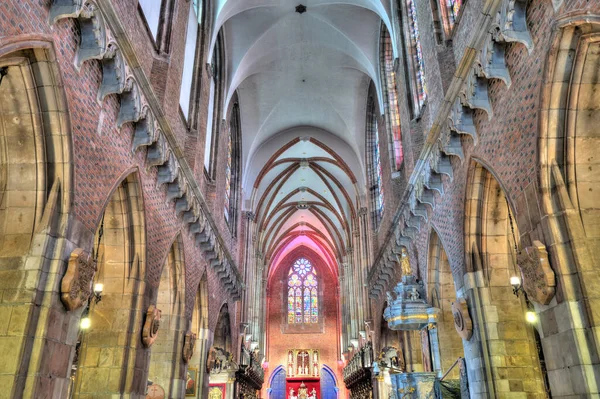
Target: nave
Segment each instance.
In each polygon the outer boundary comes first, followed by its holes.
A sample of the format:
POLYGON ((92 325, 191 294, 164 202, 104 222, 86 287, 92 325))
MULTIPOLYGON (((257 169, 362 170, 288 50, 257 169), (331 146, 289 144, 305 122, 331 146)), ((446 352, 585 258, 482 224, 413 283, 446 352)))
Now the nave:
POLYGON ((600 206, 593 190, 599 190, 600 50, 600 0, 5 0, 0 3, 0 321, 0 398, 113 399, 209 398, 214 399, 394 399, 414 398, 567 399, 600 397, 600 206))

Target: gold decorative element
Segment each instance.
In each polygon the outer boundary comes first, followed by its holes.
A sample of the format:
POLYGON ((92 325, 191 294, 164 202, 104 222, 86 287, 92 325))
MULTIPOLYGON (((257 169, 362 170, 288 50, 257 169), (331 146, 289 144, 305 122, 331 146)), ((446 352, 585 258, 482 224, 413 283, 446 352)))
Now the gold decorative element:
POLYGON ((76 310, 84 305, 88 301, 92 291, 92 285, 94 276, 97 269, 96 263, 87 252, 80 248, 76 248, 71 254, 68 263, 67 270, 61 282, 61 300, 68 311, 76 310))
POLYGON ((555 294, 555 288, 556 284, 555 275, 549 263, 547 250, 544 244, 534 239, 533 246, 527 247, 518 253, 517 262, 521 270, 523 281, 523 287, 529 299, 540 304, 546 305, 550 303, 555 294))
POLYGON ((150 305, 147 311, 146 315, 146 319, 143 327, 142 334, 142 340, 145 347, 151 347, 155 340, 156 340, 158 331, 160 326, 161 312, 155 305, 150 305))
POLYGON ((408 276, 412 275, 412 268, 411 268, 409 256, 405 247, 402 247, 401 252, 401 260, 402 276, 408 276))
POLYGON ((184 337, 183 350, 182 356, 185 363, 188 363, 191 358, 193 355, 195 349, 196 339, 196 334, 190 331, 187 331, 184 337))
POLYGON ((213 386, 215 387, 210 387, 209 393, 208 397, 210 398, 208 399, 222 399, 223 395, 223 391, 222 391, 221 387, 219 387, 213 386))
POLYGON ((464 298, 459 298, 454 302, 452 304, 452 309, 454 320, 456 330, 461 338, 467 340, 471 339, 472 333, 472 321, 468 312, 468 309, 466 301, 464 298))

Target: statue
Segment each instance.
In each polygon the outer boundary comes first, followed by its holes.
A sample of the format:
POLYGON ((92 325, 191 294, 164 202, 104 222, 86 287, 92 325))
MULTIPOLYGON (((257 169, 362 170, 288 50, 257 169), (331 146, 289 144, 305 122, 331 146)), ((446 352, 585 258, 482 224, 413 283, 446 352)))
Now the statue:
POLYGON ((309 397, 309 399, 317 399, 317 395, 316 390, 313 386, 311 393, 309 397))
POLYGON ((297 399, 297 395, 296 397, 295 392, 293 388, 290 388, 289 392, 288 399, 297 399))
POLYGON ((407 251, 405 247, 402 247, 401 254, 401 260, 402 276, 408 276, 412 275, 412 271, 410 263, 410 260, 407 251))
POLYGON ((420 299, 420 295, 416 287, 412 287, 412 288, 409 294, 409 299, 412 301, 416 301, 420 299))

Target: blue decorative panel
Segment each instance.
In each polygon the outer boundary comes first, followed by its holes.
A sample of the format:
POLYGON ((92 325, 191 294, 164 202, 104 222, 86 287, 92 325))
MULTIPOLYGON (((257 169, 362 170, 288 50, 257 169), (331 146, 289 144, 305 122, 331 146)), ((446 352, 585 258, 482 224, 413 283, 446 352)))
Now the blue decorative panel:
POLYGON ((321 399, 337 399, 338 395, 337 396, 338 389, 336 385, 335 377, 333 371, 327 367, 323 367, 321 374, 321 399))
POLYGON ((269 399, 286 399, 287 397, 285 390, 286 386, 286 374, 284 369, 282 366, 278 366, 271 377, 270 386, 269 399))

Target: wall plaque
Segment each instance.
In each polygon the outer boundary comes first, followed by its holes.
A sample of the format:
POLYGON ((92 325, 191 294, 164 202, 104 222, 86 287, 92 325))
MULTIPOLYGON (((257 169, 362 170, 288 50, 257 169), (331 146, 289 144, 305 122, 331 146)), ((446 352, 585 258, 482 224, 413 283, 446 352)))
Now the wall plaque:
POLYGON ((94 276, 97 269, 96 263, 87 252, 80 248, 76 248, 71 254, 68 263, 67 270, 61 282, 61 300, 68 311, 76 310, 86 304, 92 292, 92 285, 94 276))
POLYGON ((149 347, 153 344, 157 337, 158 331, 160 326, 161 312, 155 305, 150 305, 147 311, 146 315, 146 319, 143 328, 142 333, 142 337, 143 343, 145 347, 149 347))
POLYGON ((527 247, 518 254, 517 261, 521 271, 523 288, 529 299, 540 304, 546 305, 550 303, 555 294, 555 285, 556 287, 555 275, 549 263, 547 250, 544 244, 537 240, 533 240, 533 246, 527 247))
POLYGON ((465 298, 459 298, 454 302, 452 304, 452 310, 454 321, 455 327, 459 335, 462 339, 469 340, 472 335, 472 321, 469 315, 468 311, 468 307, 465 298))
POLYGON ((196 341, 196 334, 190 331, 186 332, 186 333, 184 337, 183 350, 182 356, 185 363, 188 363, 191 358, 193 355, 195 347, 196 341))

